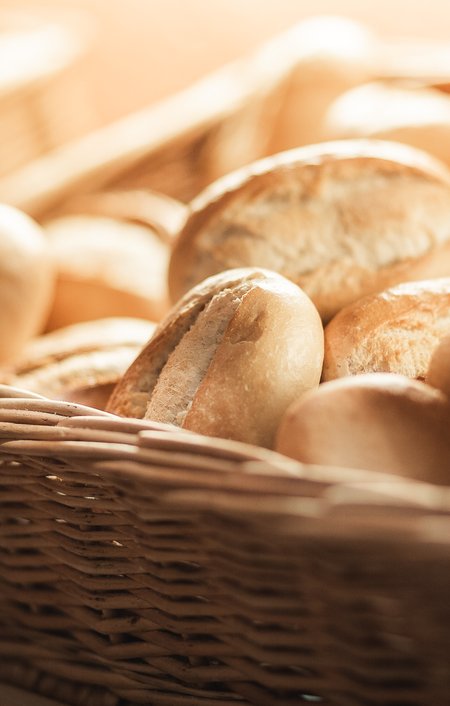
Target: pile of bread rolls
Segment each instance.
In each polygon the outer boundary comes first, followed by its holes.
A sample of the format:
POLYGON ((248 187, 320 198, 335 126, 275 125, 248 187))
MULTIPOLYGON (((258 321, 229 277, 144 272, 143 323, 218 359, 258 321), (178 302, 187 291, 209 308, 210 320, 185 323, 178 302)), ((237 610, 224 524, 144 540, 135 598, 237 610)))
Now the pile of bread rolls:
MULTIPOLYGON (((343 80, 340 96, 321 103, 322 128, 335 138, 269 155, 216 181, 185 206, 148 193, 148 209, 141 210, 147 194, 112 195, 88 212, 66 215, 40 225, 6 205, 0 209, 1 257, 0 264, 0 360, 3 381, 44 395, 95 406, 115 414, 166 423, 203 434, 268 447, 306 463, 368 469, 443 484, 450 483, 450 168, 436 156, 440 142, 414 139, 424 150, 398 140, 399 132, 376 126, 364 132, 360 115, 352 110, 353 101, 373 100, 375 114, 384 94, 395 89, 370 84, 343 95, 349 85, 343 80)), ((420 102, 448 129, 446 97, 432 98, 425 91, 413 97, 420 102)))

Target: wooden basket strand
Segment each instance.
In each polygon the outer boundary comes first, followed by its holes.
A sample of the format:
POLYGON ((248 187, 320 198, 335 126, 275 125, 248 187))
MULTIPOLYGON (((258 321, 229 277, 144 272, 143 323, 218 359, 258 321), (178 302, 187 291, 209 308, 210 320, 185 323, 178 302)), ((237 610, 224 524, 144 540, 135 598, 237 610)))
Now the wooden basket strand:
POLYGON ((139 421, 121 419, 72 404, 51 401, 3 386, 0 392, 0 625, 0 677, 77 704, 130 704, 230 706, 237 704, 280 706, 312 702, 330 705, 443 706, 448 702, 449 685, 450 496, 448 490, 386 476, 349 470, 303 466, 272 452, 139 421))

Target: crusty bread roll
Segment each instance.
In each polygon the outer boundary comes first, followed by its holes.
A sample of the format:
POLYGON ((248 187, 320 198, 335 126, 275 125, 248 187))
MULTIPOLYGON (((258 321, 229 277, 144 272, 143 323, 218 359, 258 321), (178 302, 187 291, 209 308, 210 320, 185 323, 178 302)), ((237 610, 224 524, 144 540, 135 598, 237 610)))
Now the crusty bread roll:
POLYGON ((323 376, 324 381, 345 376, 373 372, 389 372, 401 374, 411 378, 424 379, 433 353, 440 341, 450 330, 450 278, 414 282, 401 284, 377 294, 369 295, 341 310, 325 328, 325 350, 323 376))
POLYGON ((48 246, 41 228, 33 220, 23 213, 7 205, 0 205, 0 364, 8 363, 16 357, 28 340, 42 329, 48 314, 54 288, 54 273, 48 246))
POLYGON ((104 409, 114 386, 153 334, 156 324, 147 320, 128 318, 109 318, 80 323, 59 329, 36 338, 29 343, 16 363, 10 370, 7 383, 51 398, 75 402, 98 408, 104 409))
POLYGON ((305 147, 262 160, 219 180, 191 202, 191 214, 175 243, 169 267, 169 286, 173 302, 197 282, 224 269, 241 266, 258 266, 272 269, 297 283, 314 301, 325 322, 344 306, 368 293, 379 291, 399 282, 450 275, 450 173, 445 166, 422 152, 398 143, 369 140, 346 140, 305 147))
POLYGON ((330 106, 323 119, 323 134, 326 139, 334 139, 367 137, 401 142, 426 151, 450 165, 450 96, 431 88, 412 88, 380 82, 375 82, 354 88, 340 95, 330 106))
POLYGON ((450 400, 450 332, 440 342, 434 351, 430 361, 429 367, 426 376, 426 383, 431 386, 443 391, 450 400))
POLYGON ((290 402, 304 391, 318 385, 323 362, 323 329, 318 312, 310 300, 297 286, 275 273, 260 269, 248 268, 224 272, 203 282, 184 297, 160 325, 151 340, 117 385, 108 406, 108 411, 121 415, 169 423, 211 436, 233 439, 270 447, 278 421, 290 402))
POLYGON ((150 227, 122 220, 98 216, 68 215, 54 219, 45 225, 58 275, 54 301, 47 325, 49 331, 78 322, 107 317, 135 317, 159 321, 168 309, 167 281, 167 268, 169 256, 169 245, 150 227))
POLYGON ((450 445, 448 401, 443 393, 423 383, 399 375, 386 373, 372 373, 323 383, 318 389, 308 392, 290 406, 283 418, 278 429, 275 449, 281 453, 306 463, 329 465, 383 472, 444 485, 450 484, 450 445))
POLYGON ((268 153, 273 153, 320 141, 323 137, 322 126, 323 115, 337 96, 354 86, 370 80, 375 74, 378 55, 378 42, 368 27, 360 22, 342 16, 320 15, 304 19, 267 44, 261 57, 270 65, 285 62, 291 69, 286 71, 282 86, 279 112, 268 153))

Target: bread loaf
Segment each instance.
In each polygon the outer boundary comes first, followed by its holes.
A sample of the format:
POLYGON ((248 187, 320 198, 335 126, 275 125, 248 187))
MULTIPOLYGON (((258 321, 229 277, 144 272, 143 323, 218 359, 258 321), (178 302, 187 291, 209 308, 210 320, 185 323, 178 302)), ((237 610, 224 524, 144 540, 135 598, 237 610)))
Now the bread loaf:
POLYGON ((450 485, 450 445, 448 401, 443 393, 425 384, 396 374, 374 373, 325 382, 318 389, 306 393, 291 405, 281 421, 276 438, 276 451, 306 463, 378 471, 443 485, 450 485))
POLYGON ((363 298, 341 310, 325 328, 325 350, 323 374, 323 381, 345 376, 371 372, 389 372, 401 374, 411 378, 425 379, 432 355, 441 340, 450 330, 450 277, 433 280, 405 283, 363 298))
POLYGON ((153 337, 117 385, 108 405, 108 411, 121 415, 149 419, 172 424, 208 435, 238 440, 270 447, 281 415, 293 399, 319 383, 323 359, 323 329, 318 312, 308 297, 295 285, 277 274, 259 269, 249 268, 228 271, 207 279, 184 296, 159 326, 153 337))
POLYGON ((450 164, 450 96, 431 88, 411 88, 406 86, 377 82, 356 87, 342 94, 330 106, 323 119, 323 133, 326 139, 358 138, 365 137, 401 142, 426 151, 447 164, 450 164))
POLYGON ((149 321, 129 318, 110 318, 71 325, 36 338, 27 345, 21 356, 9 372, 8 383, 51 398, 75 402, 104 409, 114 386, 150 338, 155 328, 155 324, 149 321))
POLYGON ((215 183, 191 203, 191 214, 175 243, 169 267, 170 292, 173 302, 201 279, 231 267, 258 266, 275 270, 302 287, 315 303, 325 322, 346 305, 372 292, 380 291, 399 282, 450 275, 450 173, 444 166, 424 153, 396 143, 371 140, 346 140, 305 147, 262 160, 215 183))
POLYGON ((271 64, 284 62, 292 68, 286 72, 281 88, 282 93, 277 120, 270 144, 270 154, 319 141, 324 137, 322 127, 323 117, 330 104, 343 92, 372 78, 377 68, 378 42, 369 28, 362 23, 346 17, 327 15, 320 15, 302 20, 266 45, 262 57, 271 64))
POLYGON ((54 288, 54 274, 49 249, 42 229, 30 218, 20 211, 5 205, 0 205, 0 364, 6 364, 14 360, 28 341, 43 329, 51 304, 54 288))
POLYGON ((48 222, 46 228, 57 273, 57 281, 54 301, 47 325, 48 331, 67 326, 74 323, 108 317, 133 317, 159 321, 168 309, 168 301, 166 280, 170 246, 150 227, 118 219, 87 215, 66 215, 48 222))

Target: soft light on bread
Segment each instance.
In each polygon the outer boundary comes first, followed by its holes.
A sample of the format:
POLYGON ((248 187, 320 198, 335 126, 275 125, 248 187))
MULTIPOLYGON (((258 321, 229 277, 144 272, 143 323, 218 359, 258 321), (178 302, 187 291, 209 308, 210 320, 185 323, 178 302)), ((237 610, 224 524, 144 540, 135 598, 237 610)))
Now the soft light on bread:
POLYGON ((440 342, 434 351, 430 361, 429 367, 426 376, 426 380, 427 384, 441 390, 445 393, 450 402, 450 333, 448 333, 440 342))
POLYGON ((156 324, 145 320, 129 318, 107 318, 107 319, 85 322, 62 328, 36 338, 27 345, 15 365, 10 369, 7 383, 51 398, 74 402, 104 409, 115 385, 128 367, 137 356, 153 334, 156 324))
POLYGON ((50 308, 54 287, 54 274, 49 249, 43 231, 33 220, 23 213, 7 205, 0 205, 0 364, 9 363, 18 355, 28 340, 42 330, 50 308))
POLYGON ((335 139, 365 137, 401 142, 426 151, 450 165, 450 96, 431 88, 415 88, 380 82, 375 82, 353 88, 339 96, 330 106, 323 119, 323 134, 326 139, 335 139))
POLYGON ((191 202, 191 214, 175 243, 169 267, 169 283, 172 300, 176 301, 184 292, 206 277, 228 268, 243 266, 259 266, 275 270, 302 287, 316 305, 324 321, 328 321, 341 308, 367 294, 378 291, 403 281, 450 275, 450 173, 445 166, 425 153, 397 143, 371 140, 345 140, 305 147, 259 161, 216 182, 191 202))
POLYGON ((306 463, 328 465, 382 472, 443 485, 450 485, 450 445, 448 401, 443 393, 423 383, 396 374, 372 373, 323 383, 318 389, 305 393, 302 398, 292 404, 284 416, 278 429, 275 449, 281 453, 306 463))
POLYGON ((107 409, 117 414, 168 423, 208 435, 238 440, 270 447, 280 418, 291 401, 307 390, 318 385, 323 362, 323 329, 318 312, 308 297, 294 284, 273 272, 252 268, 228 271, 207 279, 187 294, 160 325, 151 340, 117 385, 107 409))
POLYGON ((75 323, 107 317, 135 317, 159 321, 168 309, 168 301, 166 280, 170 246, 151 227, 118 219, 87 215, 68 215, 57 218, 46 224, 46 230, 58 275, 54 301, 47 325, 48 331, 75 323))
POLYGON ((355 86, 371 79, 376 71, 376 61, 378 50, 378 42, 368 27, 362 23, 343 16, 319 15, 304 19, 266 45, 262 56, 271 64, 284 61, 291 69, 287 71, 281 87, 282 93, 277 121, 274 129, 269 154, 323 140, 322 121, 324 113, 337 96, 355 86))
POLYGON ((401 284, 377 294, 369 295, 341 310, 325 328, 325 350, 323 376, 324 381, 345 376, 373 372, 389 372, 401 374, 411 378, 424 379, 433 353, 440 342, 450 330, 450 278, 445 278, 401 284))

